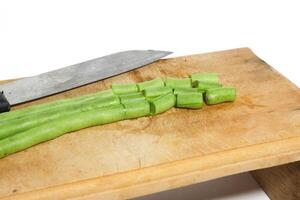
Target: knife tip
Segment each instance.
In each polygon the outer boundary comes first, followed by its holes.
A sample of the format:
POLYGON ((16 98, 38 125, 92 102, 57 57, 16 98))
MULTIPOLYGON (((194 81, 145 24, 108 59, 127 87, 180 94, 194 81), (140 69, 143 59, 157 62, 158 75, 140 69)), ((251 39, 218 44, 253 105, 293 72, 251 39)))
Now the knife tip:
POLYGON ((169 55, 173 53, 174 52, 169 51, 155 50, 148 50, 149 52, 153 52, 153 53, 162 55, 164 57, 169 55))

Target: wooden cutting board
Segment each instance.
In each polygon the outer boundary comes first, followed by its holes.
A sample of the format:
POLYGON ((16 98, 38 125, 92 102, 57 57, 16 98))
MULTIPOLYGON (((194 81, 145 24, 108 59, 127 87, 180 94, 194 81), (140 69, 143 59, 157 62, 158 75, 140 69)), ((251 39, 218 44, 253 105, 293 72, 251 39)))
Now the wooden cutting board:
POLYGON ((249 48, 244 48, 226 51, 161 60, 152 64, 134 71, 101 81, 66 92, 15 107, 13 109, 49 101, 91 93, 107 88, 113 83, 138 82, 165 76, 183 77, 196 72, 218 72, 224 85, 237 87, 238 95, 236 102, 210 106, 206 106, 200 110, 173 109, 163 114, 156 116, 123 121, 107 125, 94 127, 71 133, 4 158, 0 160, 0 196, 4 199, 60 199, 64 198, 85 199, 120 199, 129 198, 178 187, 251 170, 269 167, 300 160, 300 93, 299 88, 282 76, 262 60, 255 56, 249 48))

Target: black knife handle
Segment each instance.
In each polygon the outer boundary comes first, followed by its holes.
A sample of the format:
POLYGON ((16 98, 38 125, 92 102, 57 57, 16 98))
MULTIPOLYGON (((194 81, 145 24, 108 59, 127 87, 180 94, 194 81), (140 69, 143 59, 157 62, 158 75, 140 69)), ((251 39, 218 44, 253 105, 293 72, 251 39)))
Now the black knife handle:
POLYGON ((4 95, 3 91, 1 92, 0 93, 0 113, 5 112, 11 111, 10 110, 10 105, 8 101, 4 95))

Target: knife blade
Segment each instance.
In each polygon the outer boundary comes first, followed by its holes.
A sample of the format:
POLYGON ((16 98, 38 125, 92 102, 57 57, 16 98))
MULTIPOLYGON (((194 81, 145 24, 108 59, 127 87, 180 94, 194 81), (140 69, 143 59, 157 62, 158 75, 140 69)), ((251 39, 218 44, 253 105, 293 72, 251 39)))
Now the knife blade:
MULTIPOLYGON (((167 51, 143 50, 132 50, 130 51, 125 51, 112 54, 73 65, 48 72, 38 75, 18 80, 11 83, 0 85, 0 94, 2 101, 6 98, 10 105, 14 105, 29 101, 54 94, 104 79, 110 77, 133 70, 153 62, 172 53, 167 51)), ((0 104, 0 105, 6 105, 5 102, 0 104)))

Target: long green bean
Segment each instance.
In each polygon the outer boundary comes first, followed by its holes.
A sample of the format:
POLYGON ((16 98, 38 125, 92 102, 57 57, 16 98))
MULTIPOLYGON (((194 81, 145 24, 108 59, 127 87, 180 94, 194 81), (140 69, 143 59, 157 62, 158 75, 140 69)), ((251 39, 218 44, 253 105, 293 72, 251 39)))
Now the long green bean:
POLYGON ((65 107, 71 107, 76 104, 80 104, 84 102, 92 100, 96 98, 102 98, 114 96, 112 90, 106 90, 99 92, 81 96, 77 97, 59 100, 53 102, 40 104, 39 105, 29 106, 18 110, 0 114, 0 125, 7 122, 8 120, 20 118, 38 113, 52 111, 56 110, 57 112, 64 108, 65 107))
POLYGON ((168 77, 163 82, 162 78, 157 78, 152 80, 139 83, 121 84, 112 84, 112 89, 96 93, 74 98, 56 101, 51 103, 42 104, 35 106, 31 106, 15 111, 8 113, 0 114, 0 158, 5 156, 22 150, 42 142, 53 139, 66 133, 82 129, 87 127, 109 123, 125 119, 132 119, 144 116, 155 115, 166 111, 173 107, 196 109, 203 107, 203 93, 207 104, 211 105, 229 101, 234 101, 236 97, 236 90, 233 88, 223 87, 219 82, 218 74, 214 73, 204 73, 200 74, 193 74, 188 78, 180 79, 168 77))
POLYGON ((77 114, 78 112, 87 111, 104 107, 121 104, 120 103, 120 99, 116 96, 112 96, 110 97, 102 98, 98 98, 85 102, 79 104, 75 104, 70 106, 66 106, 60 109, 58 113, 57 110, 55 110, 47 112, 37 113, 34 115, 30 115, 26 117, 14 119, 15 120, 9 120, 8 122, 1 125, 0 134, 0 139, 13 135, 22 131, 25 131, 31 128, 41 125, 41 124, 50 122, 54 120, 63 116, 67 116, 71 114, 77 114))
POLYGON ((0 141, 0 158, 16 152, 20 151, 37 144, 46 141, 53 139, 62 135, 66 133, 74 131, 93 126, 105 124, 115 122, 124 119, 125 111, 124 107, 121 105, 117 105, 108 108, 104 108, 85 112, 81 112, 76 115, 70 115, 67 117, 65 116, 46 124, 30 129, 26 131, 1 140, 0 141))

